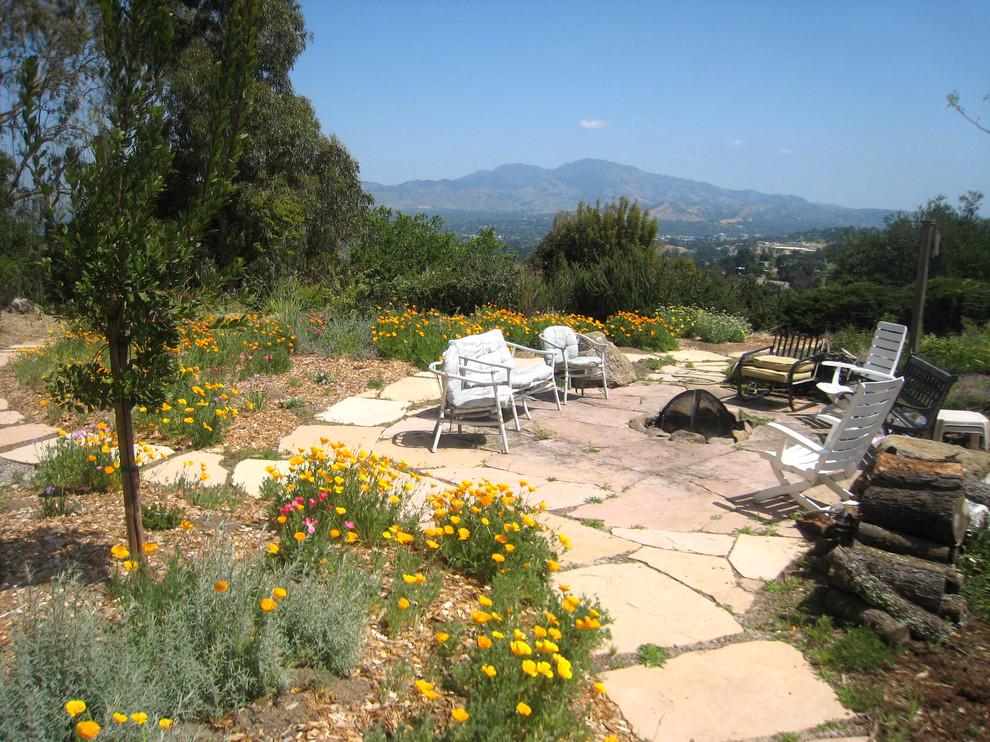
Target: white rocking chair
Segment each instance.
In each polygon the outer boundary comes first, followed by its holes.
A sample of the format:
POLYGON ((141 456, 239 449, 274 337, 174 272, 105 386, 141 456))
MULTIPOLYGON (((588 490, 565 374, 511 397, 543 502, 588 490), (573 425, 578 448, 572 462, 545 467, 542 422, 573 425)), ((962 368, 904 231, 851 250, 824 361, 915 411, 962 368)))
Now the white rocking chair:
POLYGON ((845 409, 849 397, 853 394, 858 378, 873 381, 893 379, 901 356, 909 329, 904 325, 881 321, 877 325, 866 360, 861 365, 832 361, 824 361, 821 365, 835 368, 832 381, 818 383, 816 387, 830 398, 830 404, 818 413, 817 419, 833 424, 838 421, 841 411, 845 409))
POLYGON ((780 444, 776 452, 759 452, 768 461, 781 485, 765 489, 752 495, 754 501, 759 502, 786 495, 808 510, 824 509, 802 494, 807 488, 823 483, 843 500, 851 499, 853 495, 837 483, 854 475, 880 429, 903 384, 903 377, 890 380, 861 382, 855 389, 842 416, 820 444, 784 426, 774 423, 768 425, 782 434, 780 444), (788 479, 786 473, 796 477, 793 481, 788 479))

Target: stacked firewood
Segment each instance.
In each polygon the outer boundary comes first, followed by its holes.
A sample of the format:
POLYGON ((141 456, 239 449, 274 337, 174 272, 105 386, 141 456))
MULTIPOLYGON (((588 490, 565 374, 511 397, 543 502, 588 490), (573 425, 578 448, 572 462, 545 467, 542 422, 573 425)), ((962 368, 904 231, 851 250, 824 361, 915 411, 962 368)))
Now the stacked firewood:
POLYGON ((846 530, 838 523, 841 540, 826 556, 829 569, 825 608, 837 616, 875 627, 892 643, 903 643, 909 636, 926 641, 940 641, 966 619, 966 601, 959 593, 964 579, 954 565, 969 522, 962 465, 955 462, 936 462, 907 458, 886 451, 876 458, 874 468, 857 481, 858 514, 846 530))

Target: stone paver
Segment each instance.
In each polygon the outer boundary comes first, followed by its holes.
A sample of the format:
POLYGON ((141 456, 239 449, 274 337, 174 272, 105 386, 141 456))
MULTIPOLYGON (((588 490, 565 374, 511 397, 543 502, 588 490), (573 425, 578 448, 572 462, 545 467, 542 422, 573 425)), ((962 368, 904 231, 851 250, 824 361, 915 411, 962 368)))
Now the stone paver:
POLYGON ((583 519, 601 519, 607 526, 630 528, 637 526, 656 529, 688 531, 700 530, 711 522, 712 502, 719 499, 704 489, 687 480, 672 480, 654 475, 640 481, 618 495, 601 503, 582 505, 570 513, 572 517, 583 519))
POLYGON ((379 398, 385 400, 390 400, 414 404, 419 404, 427 402, 438 402, 440 397, 440 391, 437 381, 436 376, 428 372, 421 372, 402 379, 386 386, 380 391, 379 398))
POLYGON ((650 547, 645 547, 632 554, 633 558, 710 597, 722 606, 731 609, 733 613, 740 614, 746 611, 753 602, 754 595, 737 584, 737 580, 729 561, 721 557, 680 552, 650 547))
POLYGON ((556 533, 564 535, 572 543, 572 548, 563 551, 559 560, 562 565, 572 565, 587 564, 628 554, 640 548, 638 544, 611 535, 603 531, 585 526, 572 519, 547 513, 543 515, 542 522, 556 533))
POLYGON ((670 660, 661 668, 633 666, 604 673, 604 681, 610 697, 617 703, 636 734, 644 739, 668 742, 718 742, 800 732, 832 720, 851 718, 852 714, 841 706, 830 686, 818 678, 798 650, 782 642, 754 641, 730 645, 716 650, 688 652, 670 660))
POLYGON ((38 465, 48 448, 56 444, 58 437, 48 439, 35 442, 9 450, 0 454, 0 458, 11 462, 34 466, 38 465))
POLYGON ((740 534, 733 549, 728 558, 734 569, 743 576, 752 579, 768 580, 776 578, 793 560, 806 553, 809 547, 807 543, 798 538, 763 536, 740 534))
POLYGON ((282 475, 287 475, 291 469, 287 460, 277 461, 258 459, 247 459, 238 463, 234 468, 231 479, 231 483, 252 497, 259 497, 262 484, 272 477, 267 470, 273 467, 282 475))
MULTIPOLYGON (((7 400, 5 399, 0 398, 0 411, 4 411, 9 409, 9 404, 7 400)), ((0 362, 0 366, 3 366, 2 362, 0 362)))
POLYGON ((23 415, 16 411, 9 410, 5 409, 0 410, 0 426, 12 425, 21 422, 25 419, 23 415))
POLYGON ((605 499, 611 492, 593 484, 558 481, 548 481, 544 484, 540 485, 537 490, 532 496, 534 500, 544 502, 550 510, 555 510, 574 507, 585 503, 591 498, 605 499))
POLYGON ((677 350, 669 352, 669 355, 677 360, 680 364, 685 365, 689 363, 697 364, 702 363, 726 363, 730 360, 728 356, 702 350, 690 349, 688 350, 677 350))
MULTIPOLYGON (((56 434, 56 429, 50 426, 34 423, 26 423, 0 428, 0 451, 50 437, 56 434)), ((0 452, 0 457, 5 458, 4 454, 0 452)))
POLYGON ((545 485, 546 481, 538 477, 530 477, 524 478, 508 471, 487 467, 456 468, 452 467, 437 467, 430 470, 432 477, 454 485, 459 484, 463 481, 470 481, 476 486, 480 484, 485 480, 495 485, 502 484, 508 485, 512 494, 521 494, 529 501, 536 501, 538 494, 521 487, 521 481, 525 481, 529 486, 538 487, 545 485))
POLYGON ((333 424, 355 425, 371 427, 388 425, 402 418, 409 407, 409 403, 388 400, 357 398, 353 397, 341 401, 323 412, 317 414, 315 419, 333 424))
POLYGON ((714 534, 698 532, 683 532, 664 530, 625 528, 611 528, 611 534, 647 546, 690 553, 726 557, 732 549, 736 540, 734 536, 723 534, 714 534))
POLYGON ((642 564, 624 563, 582 567, 556 573, 558 581, 569 586, 573 593, 598 597, 614 622, 609 627, 612 635, 611 648, 620 653, 633 652, 642 644, 651 643, 666 647, 684 646, 741 633, 743 629, 727 611, 683 584, 642 564))
POLYGON ((281 439, 279 446, 279 452, 294 455, 301 449, 308 451, 313 447, 330 449, 330 444, 339 442, 345 444, 351 451, 356 452, 360 450, 371 451, 385 428, 341 425, 305 425, 297 428, 289 435, 281 439))
POLYGON ((220 486, 226 483, 228 471, 220 465, 223 455, 197 451, 185 453, 158 464, 144 468, 141 472, 142 479, 164 485, 181 484, 213 487, 220 486))

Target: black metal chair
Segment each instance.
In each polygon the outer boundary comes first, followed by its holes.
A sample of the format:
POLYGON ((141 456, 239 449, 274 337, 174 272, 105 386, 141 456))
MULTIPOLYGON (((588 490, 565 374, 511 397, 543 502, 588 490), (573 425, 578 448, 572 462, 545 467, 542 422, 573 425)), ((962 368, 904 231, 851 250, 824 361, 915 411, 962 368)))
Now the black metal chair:
POLYGON ((816 383, 819 365, 825 357, 828 345, 824 339, 795 334, 781 334, 775 336, 771 345, 743 353, 729 377, 736 382, 738 396, 745 400, 752 400, 765 396, 778 387, 787 391, 789 408, 794 409, 793 398, 796 390, 813 389, 816 383), (758 391, 746 392, 744 386, 756 387, 758 391))
POLYGON ((905 383, 883 425, 889 433, 931 438, 938 415, 957 376, 948 373, 917 356, 911 355, 902 371, 905 383))

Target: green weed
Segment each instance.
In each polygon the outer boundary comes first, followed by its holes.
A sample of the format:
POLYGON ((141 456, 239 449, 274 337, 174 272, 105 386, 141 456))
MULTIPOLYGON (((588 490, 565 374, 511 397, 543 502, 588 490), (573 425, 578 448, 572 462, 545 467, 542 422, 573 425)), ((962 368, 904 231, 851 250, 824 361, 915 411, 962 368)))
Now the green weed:
POLYGON ((669 658, 669 654, 665 648, 652 643, 648 643, 639 646, 636 651, 637 658, 640 663, 647 667, 663 667, 669 658))

